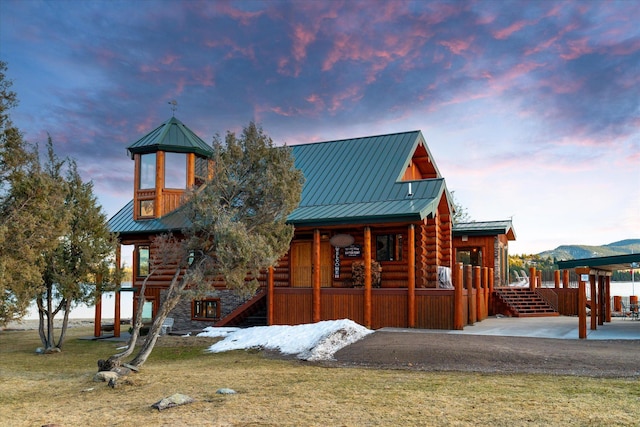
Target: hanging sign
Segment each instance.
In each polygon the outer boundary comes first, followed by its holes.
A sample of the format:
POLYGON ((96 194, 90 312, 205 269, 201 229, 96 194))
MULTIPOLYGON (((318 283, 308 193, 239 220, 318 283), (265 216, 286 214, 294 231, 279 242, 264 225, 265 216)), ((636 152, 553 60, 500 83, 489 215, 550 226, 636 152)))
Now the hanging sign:
POLYGON ((344 248, 344 256, 350 258, 357 258, 362 256, 362 245, 353 244, 344 248))
POLYGON ((334 254, 335 252, 334 261, 334 278, 339 280, 340 276, 340 248, 338 247, 333 248, 335 249, 334 254))
POLYGON ((348 234, 338 234, 331 237, 330 242, 332 246, 340 248, 343 248, 353 244, 354 240, 355 240, 353 236, 348 234))

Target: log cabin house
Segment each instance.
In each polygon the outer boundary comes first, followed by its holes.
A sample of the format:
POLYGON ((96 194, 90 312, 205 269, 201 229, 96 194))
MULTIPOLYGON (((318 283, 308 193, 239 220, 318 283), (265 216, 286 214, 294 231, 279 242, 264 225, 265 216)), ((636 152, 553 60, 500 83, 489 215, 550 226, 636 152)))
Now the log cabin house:
MULTIPOLYGON (((261 278, 261 289, 250 300, 242 300, 224 287, 224 283, 213 282, 211 295, 200 300, 182 301, 172 314, 176 330, 194 330, 208 326, 240 325, 258 319, 258 324, 297 324, 347 318, 374 329, 389 326, 446 329, 461 329, 463 325, 482 318, 475 307, 489 291, 485 274, 484 286, 474 280, 472 285, 454 287, 439 282, 440 273, 451 269, 455 260, 451 196, 421 132, 412 131, 291 146, 296 165, 305 175, 300 205, 287 219, 295 228, 295 234, 287 254, 261 278)), ((133 199, 108 221, 111 231, 119 234, 120 245, 133 245, 133 284, 129 290, 134 292, 134 314, 141 283, 152 269, 148 263, 154 251, 152 236, 168 232, 179 233, 184 225, 179 209, 185 189, 203 184, 212 170, 212 148, 174 116, 129 146, 128 151, 135 165, 133 199)), ((486 254, 482 259, 493 265, 506 263, 506 245, 516 237, 510 223, 502 227, 493 227, 482 235, 470 225, 461 228, 459 254, 468 249, 472 243, 486 254), (486 238, 486 242, 471 240, 470 236, 486 238)), ((159 307, 172 272, 161 271, 148 280, 143 315, 151 319, 159 307)), ((116 293, 116 328, 119 335, 119 293, 116 293)), ((502 268, 495 275, 500 284, 507 278, 502 268)), ((96 310, 97 332, 99 327, 98 306, 96 310)))
POLYGON ((515 231, 511 219, 501 221, 467 222, 454 224, 452 233, 453 237, 453 248, 456 262, 489 268, 493 268, 494 277, 493 278, 495 287, 509 286, 508 242, 516 239, 515 231))

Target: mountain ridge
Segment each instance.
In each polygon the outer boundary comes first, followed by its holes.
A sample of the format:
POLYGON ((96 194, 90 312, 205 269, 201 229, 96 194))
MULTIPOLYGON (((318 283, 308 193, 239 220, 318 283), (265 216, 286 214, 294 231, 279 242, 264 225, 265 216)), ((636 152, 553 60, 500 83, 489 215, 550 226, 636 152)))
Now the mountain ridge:
POLYGON ((634 253, 640 253, 640 239, 626 239, 599 246, 593 245, 562 245, 552 250, 547 250, 536 254, 545 258, 549 257, 556 260, 567 260, 611 256, 622 255, 634 253))

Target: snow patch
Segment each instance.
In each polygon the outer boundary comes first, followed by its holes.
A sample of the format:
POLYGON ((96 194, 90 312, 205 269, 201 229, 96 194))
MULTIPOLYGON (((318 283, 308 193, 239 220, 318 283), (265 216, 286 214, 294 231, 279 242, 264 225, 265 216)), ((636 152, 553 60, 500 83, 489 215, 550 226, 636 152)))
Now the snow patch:
POLYGON ((365 336, 374 332, 348 319, 338 320, 291 326, 286 325, 255 327, 245 329, 208 327, 197 336, 208 337, 224 337, 224 339, 210 346, 208 351, 216 353, 233 350, 257 348, 279 351, 284 354, 296 355, 299 359, 313 361, 332 360, 335 352, 365 337, 365 336))

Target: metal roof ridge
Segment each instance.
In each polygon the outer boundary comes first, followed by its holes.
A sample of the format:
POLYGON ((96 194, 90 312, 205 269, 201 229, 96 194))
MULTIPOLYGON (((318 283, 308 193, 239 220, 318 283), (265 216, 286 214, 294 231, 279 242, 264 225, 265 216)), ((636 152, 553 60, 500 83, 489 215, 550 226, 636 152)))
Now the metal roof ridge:
POLYGON ((332 140, 318 141, 306 143, 294 144, 288 147, 302 146, 317 145, 322 144, 339 143, 349 141, 353 141, 360 140, 377 138, 393 136, 394 135, 399 135, 415 133, 420 133, 420 130, 411 130, 413 131, 394 132, 385 134, 373 135, 357 137, 347 138, 332 140))

